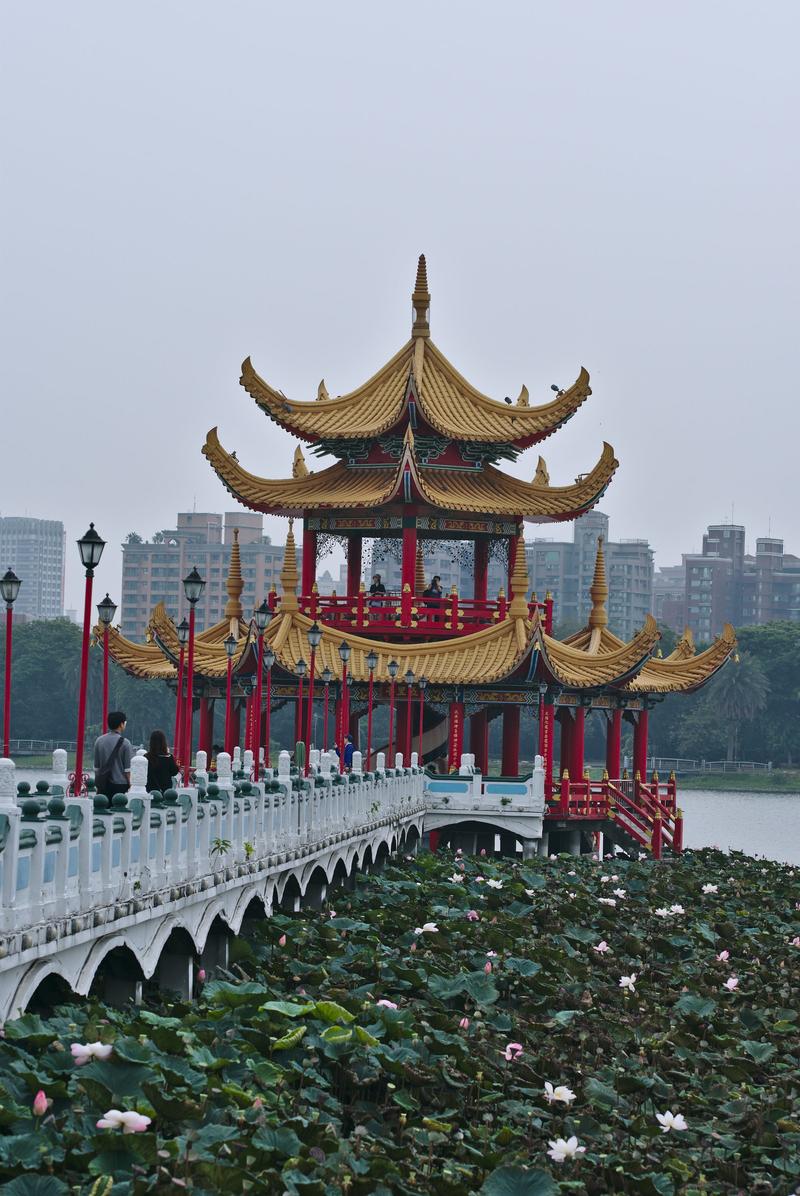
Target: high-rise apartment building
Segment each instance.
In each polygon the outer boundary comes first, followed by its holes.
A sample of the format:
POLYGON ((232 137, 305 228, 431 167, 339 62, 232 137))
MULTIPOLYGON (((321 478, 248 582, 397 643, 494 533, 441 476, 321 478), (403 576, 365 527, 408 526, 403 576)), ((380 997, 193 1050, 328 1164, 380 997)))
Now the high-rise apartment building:
POLYGON ((15 615, 35 619, 59 618, 63 615, 64 599, 65 531, 62 521, 20 517, 0 517, 0 574, 11 568, 23 582, 14 609, 15 615))
POLYGON ((225 586, 234 534, 237 528, 244 588, 241 599, 245 611, 251 610, 262 601, 272 587, 278 589, 279 575, 283 560, 284 545, 272 545, 271 538, 263 534, 262 514, 239 511, 225 514, 192 512, 178 514, 176 527, 156 534, 151 542, 131 537, 123 546, 122 586, 119 617, 122 633, 130 639, 143 639, 153 606, 162 601, 169 613, 177 622, 188 613, 181 580, 195 566, 207 583, 196 609, 199 629, 222 620, 227 597, 225 586))

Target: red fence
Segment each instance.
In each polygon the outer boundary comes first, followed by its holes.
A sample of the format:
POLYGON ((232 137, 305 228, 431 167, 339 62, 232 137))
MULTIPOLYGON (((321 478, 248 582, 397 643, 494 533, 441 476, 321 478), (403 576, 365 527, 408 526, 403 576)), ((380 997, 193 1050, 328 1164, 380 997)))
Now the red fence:
POLYGON ((573 781, 566 776, 553 788, 547 819, 562 821, 614 821, 623 832, 659 859, 666 847, 677 855, 683 850, 683 814, 678 810, 675 778, 661 783, 655 773, 651 781, 621 779, 583 780, 573 781))

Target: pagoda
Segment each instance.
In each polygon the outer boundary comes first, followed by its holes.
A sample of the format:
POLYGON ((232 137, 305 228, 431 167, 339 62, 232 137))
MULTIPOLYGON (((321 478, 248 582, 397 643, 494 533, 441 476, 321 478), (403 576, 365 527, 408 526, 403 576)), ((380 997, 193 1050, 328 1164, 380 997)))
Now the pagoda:
MULTIPOLYGON (((341 744, 347 732, 366 750, 366 767, 373 767, 378 747, 409 762, 411 752, 440 771, 457 771, 466 752, 483 775, 489 772, 489 723, 502 719, 502 776, 519 776, 521 754, 543 756, 550 815, 559 825, 633 803, 644 824, 655 809, 676 815, 674 783, 647 777, 647 712, 666 694, 696 690, 724 664, 736 646, 732 628, 699 654, 688 630, 667 658, 658 653, 659 631, 652 616, 627 643, 609 631, 603 547, 599 542, 587 628, 561 641, 553 636, 553 599, 530 594, 523 524, 574 521, 598 503, 619 464, 607 443, 594 466, 567 485, 552 485, 541 455, 528 482, 511 476, 501 467, 563 426, 590 396, 589 374, 582 368, 574 384, 535 406, 524 384, 516 400, 494 400, 463 378, 430 337, 430 301, 425 258, 420 256, 412 301, 411 339, 365 384, 345 395, 332 398, 323 379, 313 401, 295 401, 265 381, 246 359, 239 382, 268 417, 297 438, 291 478, 273 479, 251 474, 212 428, 202 451, 224 486, 241 504, 257 512, 290 517, 280 591, 264 596, 269 615, 263 638, 242 608, 233 559, 225 620, 198 635, 195 696, 201 705, 200 746, 210 750, 209 709, 222 697, 228 659, 224 641, 234 634, 232 666, 236 699, 246 712, 245 746, 268 745, 269 702, 295 702, 297 734, 311 749, 341 744), (472 566, 472 594, 431 595, 423 569, 425 543, 438 540, 458 544, 472 566), (401 561, 398 593, 369 594, 363 575, 363 542, 374 542, 401 561), (345 593, 321 596, 316 585, 318 561, 334 542, 343 548, 348 566, 345 593), (603 781, 591 781, 584 764, 584 720, 593 712, 606 728, 606 766, 603 781), (373 706, 389 705, 389 743, 372 742, 373 706), (622 775, 621 750, 623 721, 633 726, 633 778, 622 775), (528 705, 536 717, 535 743, 520 745, 521 711, 528 705), (489 560, 502 558, 506 583, 497 594, 488 594, 489 560), (258 683, 260 640, 271 664, 266 709, 258 683), (310 469, 302 445, 312 454, 336 458, 328 468, 310 469), (324 709, 320 742, 313 743, 311 709, 324 709), (302 573, 297 570, 294 521, 302 526, 302 573), (311 651, 312 670, 302 685, 305 661, 311 651)), ((136 645, 114 632, 110 652, 129 672, 178 682, 180 650, 177 628, 162 606, 151 617, 148 644, 136 645)))

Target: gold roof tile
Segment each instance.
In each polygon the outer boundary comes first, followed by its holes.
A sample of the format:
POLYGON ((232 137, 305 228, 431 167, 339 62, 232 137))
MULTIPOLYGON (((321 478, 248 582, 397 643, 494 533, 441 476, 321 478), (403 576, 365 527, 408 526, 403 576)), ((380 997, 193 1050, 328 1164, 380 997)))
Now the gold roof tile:
POLYGON ((542 653, 546 666, 555 678, 571 688, 584 689, 594 689, 624 681, 633 673, 638 671, 648 659, 660 636, 656 620, 647 614, 644 626, 639 630, 630 642, 604 653, 593 653, 572 643, 558 641, 545 634, 541 634, 542 653))
POLYGON ((627 691, 637 693, 667 693, 690 692, 704 685, 728 659, 737 646, 735 632, 731 624, 725 624, 722 634, 702 653, 678 657, 674 652, 667 658, 649 660, 639 674, 624 687, 627 691))

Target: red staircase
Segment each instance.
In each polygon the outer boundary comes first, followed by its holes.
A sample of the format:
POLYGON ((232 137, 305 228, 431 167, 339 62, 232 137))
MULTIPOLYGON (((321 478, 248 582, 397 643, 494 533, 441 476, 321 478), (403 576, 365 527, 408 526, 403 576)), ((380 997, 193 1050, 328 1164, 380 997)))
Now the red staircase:
POLYGON ((642 781, 637 774, 633 781, 627 778, 592 780, 588 776, 573 782, 566 772, 559 783, 554 784, 546 817, 547 821, 586 822, 612 822, 617 831, 652 854, 653 858, 660 859, 666 850, 677 856, 683 849, 683 814, 677 807, 677 793, 674 775, 662 783, 655 772, 650 781, 642 781))

